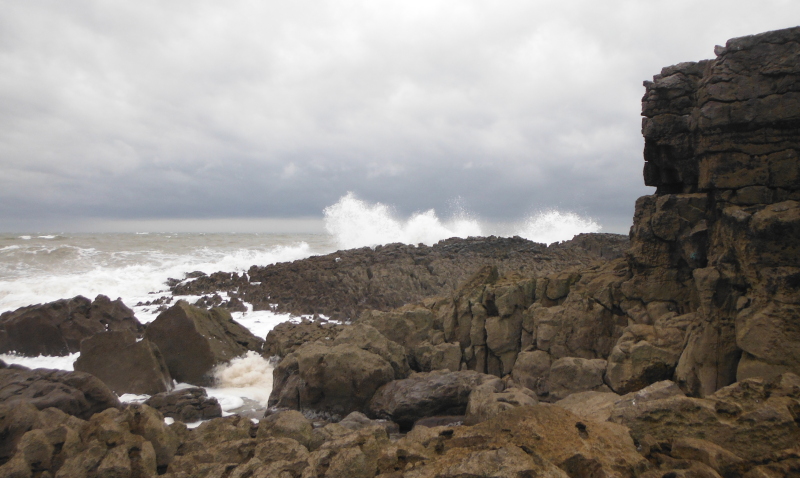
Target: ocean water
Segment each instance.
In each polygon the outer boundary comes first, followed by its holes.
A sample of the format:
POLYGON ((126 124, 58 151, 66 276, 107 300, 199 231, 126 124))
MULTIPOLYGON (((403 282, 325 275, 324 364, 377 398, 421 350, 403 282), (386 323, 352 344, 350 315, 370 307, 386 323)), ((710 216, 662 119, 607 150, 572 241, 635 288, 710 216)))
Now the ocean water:
MULTIPOLYGON (((538 242, 550 243, 569 239, 581 232, 599 232, 600 226, 592 220, 569 212, 544 211, 516 223, 503 225, 491 224, 463 211, 442 220, 433 209, 402 218, 397 217, 390 206, 362 201, 350 193, 323 211, 327 234, 224 234, 155 232, 83 234, 57 232, 0 234, 0 313, 26 306, 82 295, 91 299, 100 294, 121 299, 144 324, 153 320, 158 316, 154 307, 137 305, 168 294, 167 278, 184 278, 186 272, 201 271, 208 274, 218 271, 245 272, 253 265, 264 265, 301 259, 342 249, 379 245, 397 242, 432 245, 442 239, 486 235, 519 236, 538 242)), ((242 406, 243 398, 265 405, 272 385, 272 364, 260 357, 248 354, 216 370, 217 386, 208 392, 218 398, 226 410, 234 410, 242 406)), ((287 315, 250 310, 233 314, 234 318, 262 339, 278 323, 293 319, 287 315)), ((28 366, 71 370, 77 354, 67 357, 21 357, 7 354, 0 357, 4 361, 28 366)), ((143 397, 122 397, 136 402, 143 397)), ((191 302, 198 298, 186 297, 191 302)))

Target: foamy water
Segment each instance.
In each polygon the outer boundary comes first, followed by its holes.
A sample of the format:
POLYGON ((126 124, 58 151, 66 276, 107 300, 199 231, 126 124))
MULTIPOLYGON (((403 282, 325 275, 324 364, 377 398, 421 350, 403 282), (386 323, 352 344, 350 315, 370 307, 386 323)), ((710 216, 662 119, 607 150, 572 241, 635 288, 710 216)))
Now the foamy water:
MULTIPOLYGON (((324 210, 326 235, 300 234, 225 234, 151 233, 109 234, 0 234, 0 313, 29 305, 82 295, 91 299, 100 294, 122 299, 143 323, 153 321, 158 313, 153 306, 135 306, 168 294, 167 278, 183 278, 187 272, 200 271, 208 274, 219 271, 244 273, 253 265, 261 266, 300 259, 341 249, 397 243, 432 245, 443 239, 486 235, 519 236, 538 242, 549 243, 567 240, 580 233, 600 231, 600 226, 594 221, 571 212, 543 211, 503 228, 463 211, 443 221, 433 209, 399 218, 388 205, 366 202, 349 193, 324 210)), ((216 397, 226 412, 237 409, 248 400, 265 406, 272 388, 272 364, 257 354, 249 353, 215 369, 216 386, 207 389, 210 396, 216 397)), ((263 339, 277 324, 291 319, 289 315, 255 310, 248 304, 248 311, 232 313, 232 318, 263 339)), ((78 354, 62 357, 25 357, 3 354, 0 359, 32 368, 48 368, 71 370, 78 354)), ((146 396, 124 395, 123 400, 131 402, 144 401, 146 396)), ((183 297, 192 303, 199 297, 183 297)), ((193 385, 177 384, 179 389, 193 385)))

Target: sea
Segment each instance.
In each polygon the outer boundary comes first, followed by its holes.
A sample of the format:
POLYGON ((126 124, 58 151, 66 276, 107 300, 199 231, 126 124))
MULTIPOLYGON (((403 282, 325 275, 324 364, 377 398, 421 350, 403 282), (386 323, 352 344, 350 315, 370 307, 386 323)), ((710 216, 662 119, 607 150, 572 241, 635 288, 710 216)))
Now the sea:
MULTIPOLYGON (((170 278, 182 279, 190 272, 245 272, 253 265, 264 266, 352 248, 397 243, 432 245, 446 238, 490 235, 519 236, 538 242, 549 243, 566 240, 581 232, 599 232, 600 226, 590 218, 554 210, 542 211, 520 222, 502 225, 490 224, 462 211, 442 220, 433 209, 399 219, 391 207, 380 203, 368 203, 348 194, 323 211, 325 232, 316 234, 167 232, 145 231, 118 233, 70 233, 54 231, 0 234, 0 314, 22 307, 81 295, 93 300, 99 294, 123 301, 143 324, 153 321, 159 313, 153 306, 139 305, 169 293, 166 281, 170 278)), ((245 407, 265 407, 272 388, 273 362, 253 352, 216 368, 216 386, 207 388, 207 392, 218 399, 225 413, 234 413, 245 407)), ((266 311, 254 311, 247 303, 248 311, 233 313, 234 319, 262 339, 278 323, 301 318, 266 311)), ((25 357, 14 354, 0 354, 1 360, 34 368, 72 369, 78 353, 63 357, 25 357)), ((142 402, 147 396, 122 395, 124 402, 142 402)), ((177 389, 194 386, 190 384, 176 384, 177 389)), ((182 297, 192 302, 200 297, 182 297)))

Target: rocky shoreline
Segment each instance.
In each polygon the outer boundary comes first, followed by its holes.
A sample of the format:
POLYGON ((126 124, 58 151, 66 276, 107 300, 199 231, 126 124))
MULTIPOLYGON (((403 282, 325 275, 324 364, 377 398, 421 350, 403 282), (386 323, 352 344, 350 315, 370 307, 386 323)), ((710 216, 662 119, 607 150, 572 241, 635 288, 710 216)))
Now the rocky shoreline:
POLYGON ((344 477, 763 477, 800 476, 800 43, 799 27, 729 40, 713 60, 669 66, 643 86, 644 179, 657 193, 638 199, 630 238, 589 234, 549 247, 516 238, 450 239, 432 247, 395 245, 355 250, 249 270, 247 276, 223 272, 170 282, 172 296, 203 295, 200 304, 240 307, 242 302, 297 314, 321 314, 348 321, 339 325, 319 319, 278 325, 266 338, 252 336, 221 307, 207 309, 178 300, 144 328, 121 302, 75 298, 0 315, 0 349, 63 355, 80 350, 82 364, 73 373, 0 365, 0 476, 17 477, 344 477), (248 352, 278 357, 269 409, 259 420, 237 415, 210 419, 195 429, 187 429, 185 420, 218 416, 219 408, 198 389, 171 391, 172 378, 206 386, 212 367, 248 352), (153 396, 147 404, 122 405, 116 397, 134 387, 153 396), (214 293, 228 291, 227 304, 214 293))

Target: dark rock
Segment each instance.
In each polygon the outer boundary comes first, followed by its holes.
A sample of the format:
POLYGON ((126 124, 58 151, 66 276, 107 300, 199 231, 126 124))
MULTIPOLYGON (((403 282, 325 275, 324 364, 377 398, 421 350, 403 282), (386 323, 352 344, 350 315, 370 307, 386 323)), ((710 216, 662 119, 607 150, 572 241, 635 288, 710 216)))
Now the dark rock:
POLYGON ((261 353, 264 341, 253 335, 244 327, 232 320, 230 313, 223 309, 215 308, 208 311, 193 306, 181 300, 160 315, 147 327, 145 338, 156 344, 163 355, 170 373, 175 380, 196 385, 212 385, 213 379, 210 374, 215 365, 228 361, 251 350, 261 353))
POLYGON ((412 374, 408 379, 391 381, 377 390, 368 405, 368 414, 373 417, 390 420, 399 424, 402 429, 409 429, 418 419, 438 415, 464 415, 468 404, 470 392, 484 383, 492 383, 497 391, 503 390, 502 382, 496 377, 472 371, 454 372, 437 371, 433 372, 412 374))
POLYGON ((0 315, 0 353, 14 352, 22 355, 31 356, 45 355, 54 356, 68 355, 79 351, 81 340, 101 332, 126 330, 138 335, 145 329, 134 316, 133 311, 124 305, 120 299, 112 301, 104 295, 98 295, 93 302, 81 296, 70 299, 64 299, 45 304, 28 306, 0 315))
POLYGON ((116 395, 99 379, 87 373, 44 369, 29 370, 17 368, 0 369, 0 403, 10 406, 22 402, 31 404, 41 410, 50 407, 55 407, 66 413, 86 420, 94 414, 109 408, 117 408, 121 405, 116 395))
MULTIPOLYGON (((387 310, 428 297, 452 293, 458 285, 487 263, 496 263, 501 273, 515 271, 524 274, 544 274, 572 266, 588 265, 598 260, 621 256, 627 246, 627 237, 610 234, 585 234, 568 241, 548 247, 518 237, 510 238, 491 237, 463 239, 454 238, 442 241, 431 247, 396 244, 343 251, 293 262, 275 264, 264 267, 253 266, 249 271, 251 283, 230 282, 231 287, 237 287, 242 299, 253 304, 256 310, 270 309, 276 303, 279 311, 297 314, 324 314, 336 319, 355 319, 366 309, 387 310)), ((219 281, 197 281, 191 287, 175 289, 175 293, 208 294, 223 290, 219 281)))
POLYGON ((173 389, 172 380, 163 357, 157 346, 145 338, 138 342, 134 335, 127 331, 101 333, 85 339, 81 343, 81 352, 74 364, 74 370, 89 373, 99 378, 113 391, 119 395, 127 393, 152 395, 173 389))
POLYGON ((190 423, 222 416, 222 409, 216 398, 208 396, 205 389, 196 387, 155 394, 143 403, 157 410, 163 415, 186 423, 190 423))

